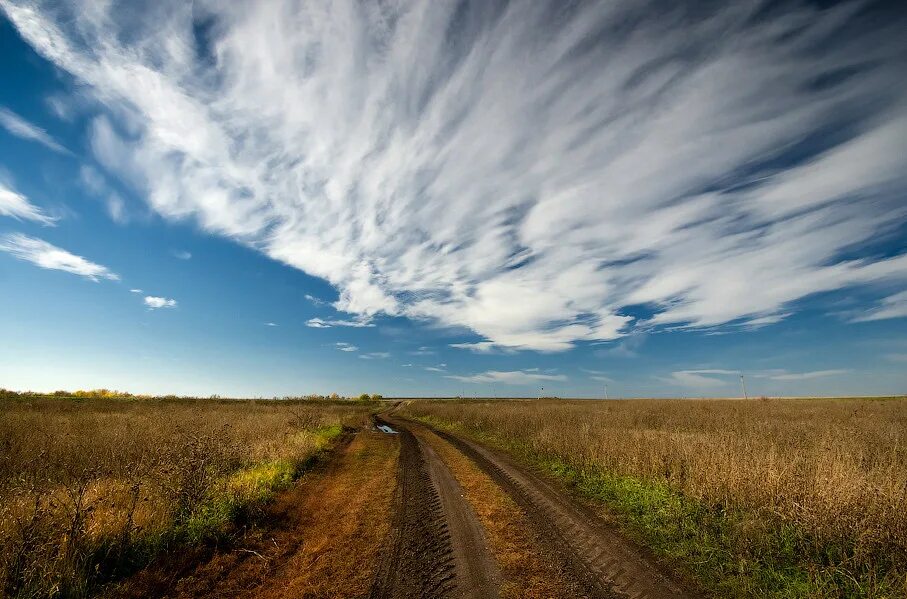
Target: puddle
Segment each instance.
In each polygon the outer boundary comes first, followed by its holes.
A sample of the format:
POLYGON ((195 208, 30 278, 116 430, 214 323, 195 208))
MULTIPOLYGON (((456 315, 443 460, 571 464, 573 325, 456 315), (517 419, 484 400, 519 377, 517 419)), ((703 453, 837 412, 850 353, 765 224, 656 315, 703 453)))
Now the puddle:
POLYGON ((378 430, 387 434, 397 434, 397 431, 386 425, 377 425, 378 430))

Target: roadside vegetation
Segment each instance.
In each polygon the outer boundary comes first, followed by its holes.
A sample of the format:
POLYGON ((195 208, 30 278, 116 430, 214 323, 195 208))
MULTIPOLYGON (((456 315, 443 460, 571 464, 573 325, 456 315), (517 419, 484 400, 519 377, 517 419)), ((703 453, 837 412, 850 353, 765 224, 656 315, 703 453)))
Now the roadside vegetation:
POLYGON ((408 404, 403 413, 431 424, 505 449, 520 459, 563 480, 579 496, 600 506, 625 532, 700 585, 723 597, 907 597, 907 400, 893 399, 781 400, 509 401, 419 401, 408 404))
POLYGON ((290 402, 122 398, 77 399, 8 393, 0 402, 0 597, 84 597, 106 582, 136 570, 162 551, 193 544, 226 541, 255 520, 277 492, 288 487, 342 432, 344 426, 359 424, 370 409, 358 402, 290 402))

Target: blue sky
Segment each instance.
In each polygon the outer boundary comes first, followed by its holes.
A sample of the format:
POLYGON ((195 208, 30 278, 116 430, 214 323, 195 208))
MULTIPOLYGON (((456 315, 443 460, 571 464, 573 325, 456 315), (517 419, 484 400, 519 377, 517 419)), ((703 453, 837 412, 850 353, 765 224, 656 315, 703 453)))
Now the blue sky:
POLYGON ((708 13, 683 3, 474 4, 406 3, 381 10, 367 3, 74 3, 0 0, 0 366, 0 386, 13 389, 116 388, 135 392, 247 396, 379 392, 389 395, 520 395, 609 396, 739 396, 741 370, 751 395, 897 394, 907 391, 907 119, 905 14, 889 4, 731 3, 708 13))

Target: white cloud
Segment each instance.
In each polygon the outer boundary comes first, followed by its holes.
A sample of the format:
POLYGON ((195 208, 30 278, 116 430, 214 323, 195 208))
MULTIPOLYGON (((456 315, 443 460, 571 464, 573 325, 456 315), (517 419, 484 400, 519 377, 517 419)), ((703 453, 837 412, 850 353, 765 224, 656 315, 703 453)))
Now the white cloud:
POLYGON ((313 304, 319 306, 329 305, 329 302, 316 297, 309 294, 305 294, 305 299, 309 301, 313 304))
POLYGON ((0 182, 0 216, 7 216, 18 219, 30 220, 45 225, 54 225, 56 219, 47 215, 38 207, 30 203, 26 197, 6 187, 0 182))
POLYGON ((344 342, 335 342, 335 347, 341 351, 348 352, 355 352, 359 349, 357 346, 344 342))
POLYGON ((101 279, 119 280, 119 276, 112 272, 108 268, 71 253, 40 239, 20 234, 8 234, 0 238, 0 251, 8 252, 15 257, 32 263, 42 268, 67 272, 79 275, 94 281, 101 279))
POLYGON ((372 353, 360 354, 358 358, 371 360, 372 359, 387 359, 392 355, 388 352, 370 352, 372 353))
POLYGON ((0 126, 13 135, 23 139, 35 141, 56 152, 66 154, 70 154, 70 152, 56 141, 42 128, 26 120, 17 114, 3 107, 0 107, 0 126))
POLYGON ((147 296, 143 299, 145 304, 149 309, 174 308, 178 305, 176 300, 162 297, 151 296, 147 296))
POLYGON ((710 389, 728 385, 731 381, 726 378, 723 379, 714 377, 740 377, 739 371, 728 370, 724 369, 697 369, 695 370, 685 370, 673 372, 665 381, 670 383, 692 388, 710 389))
POLYGON ((423 367, 424 370, 432 372, 447 372, 447 363, 441 363, 434 366, 427 366, 423 367))
POLYGON ((499 346, 493 342, 489 341, 481 341, 483 342, 465 343, 456 343, 450 344, 450 347, 461 349, 465 349, 475 353, 483 354, 504 353, 511 353, 514 351, 510 348, 499 346))
POLYGON ((143 293, 143 291, 142 289, 134 288, 129 290, 130 292, 135 294, 139 294, 143 293))
POLYGON ((349 327, 354 327, 358 328, 365 327, 374 327, 375 325, 366 319, 356 319, 352 320, 338 319, 330 319, 312 318, 306 321, 306 326, 313 328, 349 327))
POLYGON ((270 327, 277 327, 278 325, 277 323, 271 322, 265 322, 264 325, 270 327))
MULTIPOLYGON (((902 90, 903 18, 866 22, 854 2, 823 8, 805 3, 776 8, 770 18, 753 19, 764 3, 722 3, 692 14, 681 6, 664 11, 633 3, 589 2, 562 11, 558 2, 508 5, 477 2, 460 11, 443 2, 393 4, 264 2, 205 5, 211 57, 197 60, 196 10, 181 2, 154 3, 127 17, 110 3, 78 6, 0 1, 16 28, 41 54, 80 80, 109 111, 95 120, 89 133, 96 159, 146 195, 151 208, 170 220, 194 219, 205 230, 237 240, 333 284, 340 293, 335 308, 366 318, 383 313, 468 328, 499 348, 562 351, 581 341, 617 340, 635 326, 624 308, 643 304, 655 312, 648 325, 709 327, 736 321, 760 326, 784 317, 794 302, 816 292, 907 280, 907 256, 880 258, 861 247, 894 233, 907 216, 902 194, 907 182, 907 111, 902 90)), ((309 327, 341 326, 313 318, 309 327)))
POLYGON ((886 319, 907 317, 907 290, 882 299, 878 306, 863 314, 856 316, 853 320, 858 322, 865 321, 873 321, 886 319))
POLYGON ((86 165, 82 165, 80 169, 79 177, 80 183, 90 192, 103 201, 111 220, 118 224, 126 224, 129 220, 129 216, 126 209, 126 204, 122 197, 114 190, 110 186, 104 178, 97 170, 90 166, 86 165))
POLYGON ((531 368, 527 370, 511 371, 494 371, 490 370, 483 373, 468 376, 448 375, 445 377, 463 382, 472 383, 498 383, 510 385, 524 385, 535 384, 547 381, 566 381, 567 377, 563 375, 545 374, 540 373, 531 368))
POLYGON ((180 260, 189 260, 192 258, 192 254, 190 252, 183 250, 175 250, 171 252, 174 257, 180 260))
POLYGON ((767 378, 778 381, 799 381, 841 375, 851 371, 844 369, 831 369, 830 370, 826 370, 796 373, 787 373, 768 376, 767 378))

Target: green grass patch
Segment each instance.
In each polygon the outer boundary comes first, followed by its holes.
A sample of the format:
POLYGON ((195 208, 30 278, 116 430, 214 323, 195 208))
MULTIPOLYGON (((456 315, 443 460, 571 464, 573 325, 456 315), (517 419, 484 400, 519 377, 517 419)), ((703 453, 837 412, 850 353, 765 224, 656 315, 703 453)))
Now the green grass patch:
POLYGON ((430 417, 416 417, 427 424, 466 436, 506 451, 521 461, 561 480, 580 497, 606 507, 608 513, 628 537, 648 548, 660 559, 708 591, 722 597, 794 598, 804 597, 903 597, 903 581, 893 576, 887 564, 876 564, 873 569, 854 570, 847 567, 850 548, 818 543, 793 526, 770 514, 748 512, 709 505, 680 493, 665 482, 639 479, 569 463, 556 455, 536 452, 525 443, 492 435, 480 430, 465 428, 458 423, 430 417))

